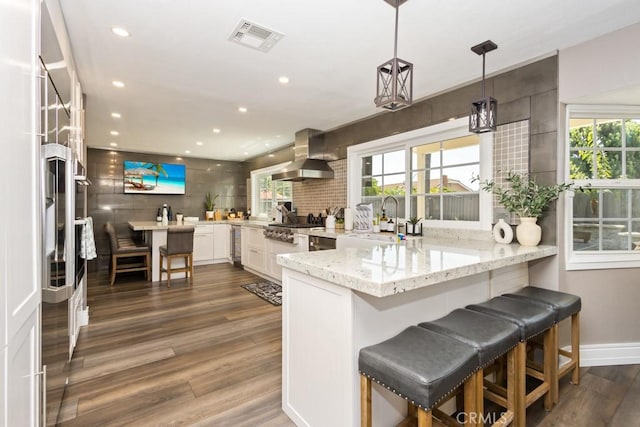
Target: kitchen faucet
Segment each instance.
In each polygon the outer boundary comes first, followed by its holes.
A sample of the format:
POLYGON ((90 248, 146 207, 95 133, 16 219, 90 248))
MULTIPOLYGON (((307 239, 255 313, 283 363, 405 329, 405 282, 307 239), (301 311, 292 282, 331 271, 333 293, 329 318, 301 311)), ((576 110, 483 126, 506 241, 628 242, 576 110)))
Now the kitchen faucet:
POLYGON ((399 203, 396 197, 389 195, 383 199, 381 210, 385 210, 385 206, 388 199, 391 198, 395 203, 395 215, 394 232, 397 236, 398 230, 398 209, 399 203))

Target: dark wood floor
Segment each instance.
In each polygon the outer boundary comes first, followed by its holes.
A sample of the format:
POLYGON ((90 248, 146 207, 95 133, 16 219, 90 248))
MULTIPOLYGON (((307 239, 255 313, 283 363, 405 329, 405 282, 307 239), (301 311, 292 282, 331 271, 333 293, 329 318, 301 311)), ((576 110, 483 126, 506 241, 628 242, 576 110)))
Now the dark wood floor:
MULTIPOLYGON (((105 273, 89 275, 90 326, 83 328, 71 365, 70 380, 65 392, 58 426, 149 426, 172 425, 227 426, 294 426, 281 409, 281 310, 242 289, 240 285, 254 281, 256 277, 231 265, 197 266, 193 288, 183 280, 174 280, 169 290, 163 284, 146 282, 136 273, 118 278, 115 286, 110 287, 105 273)), ((528 426, 640 426, 640 365, 625 366, 583 369, 582 383, 576 387, 563 380, 561 388, 561 403, 549 414, 538 403, 528 410, 528 426)))

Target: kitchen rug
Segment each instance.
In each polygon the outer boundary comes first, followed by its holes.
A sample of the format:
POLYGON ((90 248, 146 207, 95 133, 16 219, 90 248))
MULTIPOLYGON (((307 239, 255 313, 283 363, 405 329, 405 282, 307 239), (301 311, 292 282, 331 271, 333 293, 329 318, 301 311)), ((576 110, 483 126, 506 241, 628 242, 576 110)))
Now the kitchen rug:
POLYGON ((241 285, 241 287, 250 292, 255 294, 259 297, 274 305, 279 306, 282 304, 282 289, 281 285, 268 281, 264 281, 260 282, 254 283, 249 284, 241 285))

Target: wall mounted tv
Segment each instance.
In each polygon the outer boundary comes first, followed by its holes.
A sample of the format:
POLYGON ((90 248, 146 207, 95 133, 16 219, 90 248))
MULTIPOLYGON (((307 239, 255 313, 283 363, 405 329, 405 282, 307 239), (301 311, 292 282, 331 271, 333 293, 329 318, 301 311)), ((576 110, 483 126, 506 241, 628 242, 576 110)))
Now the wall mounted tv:
POLYGON ((124 160, 124 193, 141 194, 185 194, 185 164, 179 164, 141 162, 124 160))

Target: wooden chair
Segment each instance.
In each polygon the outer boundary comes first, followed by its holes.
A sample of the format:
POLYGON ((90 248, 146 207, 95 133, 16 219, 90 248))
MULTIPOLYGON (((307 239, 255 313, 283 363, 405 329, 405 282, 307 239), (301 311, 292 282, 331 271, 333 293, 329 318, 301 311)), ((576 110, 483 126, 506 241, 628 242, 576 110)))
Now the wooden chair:
POLYGON ((191 285, 193 282, 193 246, 194 232, 195 228, 192 226, 172 226, 167 229, 167 244, 159 247, 160 259, 159 258, 160 272, 160 280, 162 280, 162 273, 167 272, 167 287, 170 287, 171 273, 181 272, 185 272, 187 279, 188 277, 191 285), (172 258, 184 258, 184 266, 171 268, 172 258), (166 258, 166 268, 164 265, 164 258, 166 258))
POLYGON ((117 273, 137 271, 145 271, 145 276, 147 280, 151 280, 151 248, 141 243, 137 243, 128 237, 119 237, 112 223, 109 222, 105 224, 105 231, 108 235, 111 252, 110 275, 110 286, 114 285, 115 279, 117 273), (118 264, 118 260, 124 261, 118 264))

